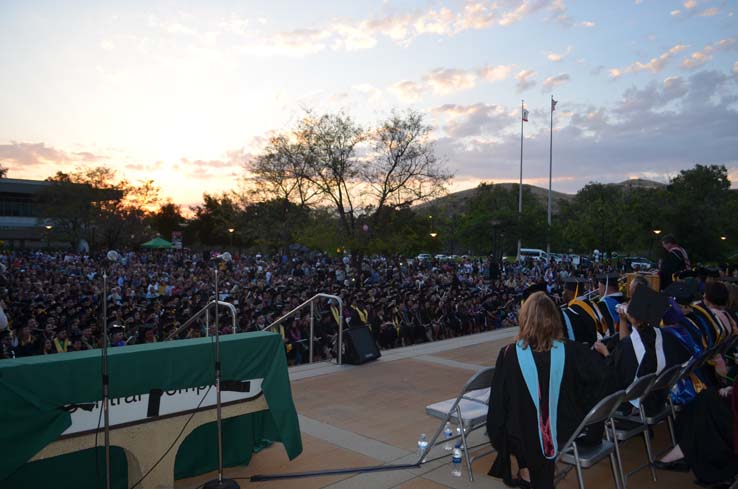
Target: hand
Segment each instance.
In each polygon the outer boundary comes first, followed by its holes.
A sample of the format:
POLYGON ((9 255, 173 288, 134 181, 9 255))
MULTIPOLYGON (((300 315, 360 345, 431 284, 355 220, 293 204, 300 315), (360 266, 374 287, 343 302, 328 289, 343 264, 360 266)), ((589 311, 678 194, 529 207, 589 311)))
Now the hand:
POLYGON ((609 356, 609 352, 607 348, 602 342, 598 341, 594 343, 594 349, 604 357, 608 357, 609 356))
POLYGON ((733 388, 732 386, 731 386, 720 389, 718 392, 720 396, 720 397, 727 398, 732 394, 733 388))

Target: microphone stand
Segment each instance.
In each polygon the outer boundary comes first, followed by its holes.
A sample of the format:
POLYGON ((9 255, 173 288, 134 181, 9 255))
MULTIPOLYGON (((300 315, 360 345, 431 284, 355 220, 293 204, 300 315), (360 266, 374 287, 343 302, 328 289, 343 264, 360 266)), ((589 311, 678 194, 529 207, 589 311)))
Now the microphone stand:
POLYGON ((220 259, 215 262, 214 278, 215 276, 215 315, 216 337, 215 374, 216 392, 217 430, 218 448, 218 478, 207 482, 202 489, 240 489, 240 485, 232 479, 223 479, 223 472, 222 420, 221 407, 221 369, 219 319, 219 301, 218 278, 218 266, 220 259))
POLYGON ((105 489, 111 489, 110 453, 110 431, 109 408, 109 383, 108 360, 108 346, 109 342, 108 333, 107 300, 107 271, 103 270, 103 339, 104 341, 102 353, 102 379, 103 401, 104 429, 105 470, 105 489))

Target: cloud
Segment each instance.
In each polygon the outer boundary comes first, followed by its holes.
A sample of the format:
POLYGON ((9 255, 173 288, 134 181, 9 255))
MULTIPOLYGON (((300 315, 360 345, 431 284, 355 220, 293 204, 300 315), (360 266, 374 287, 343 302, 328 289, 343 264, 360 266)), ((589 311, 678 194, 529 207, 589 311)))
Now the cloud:
POLYGON ((679 44, 672 47, 657 57, 653 58, 647 62, 636 61, 624 69, 614 68, 609 70, 611 78, 617 78, 625 74, 629 74, 644 71, 650 71, 653 73, 657 73, 661 71, 672 57, 688 48, 687 45, 679 44))
POLYGON ((89 152, 75 152, 71 153, 49 146, 42 142, 38 143, 31 143, 11 141, 9 144, 0 144, 0 163, 10 169, 17 170, 21 170, 30 166, 49 165, 71 165, 98 162, 105 157, 89 152))
POLYGON ((419 83, 407 80, 394 83, 389 89, 389 91, 396 95, 401 101, 408 103, 416 102, 422 96, 423 88, 419 83))
POLYGON ((472 88, 475 86, 477 77, 475 73, 467 71, 455 69, 439 68, 432 71, 424 76, 423 80, 432 91, 436 94, 446 94, 461 90, 472 88))
POLYGON ((560 54, 552 52, 548 52, 547 54, 547 58, 549 61, 556 62, 560 62, 570 54, 572 50, 572 46, 568 46, 566 50, 562 53, 560 54))
POLYGON ((705 46, 702 51, 693 52, 688 58, 684 58, 681 65, 683 69, 691 70, 700 67, 712 59, 712 56, 715 52, 731 48, 736 45, 736 38, 727 38, 705 46))
POLYGON ((549 77, 544 80, 541 87, 542 92, 546 92, 551 90, 556 87, 566 83, 570 81, 570 75, 565 73, 554 76, 549 77))
POLYGON ((580 24, 581 26, 589 28, 595 27, 595 22, 591 21, 582 21, 580 24))
POLYGON ((670 15, 674 17, 677 16, 679 16, 681 13, 681 11, 677 9, 670 11, 670 15))
MULTIPOLYGON (((733 174, 737 174, 738 164, 733 148, 738 147, 738 110, 727 101, 732 99, 724 89, 734 83, 727 73, 708 71, 695 74, 687 78, 673 76, 639 89, 633 88, 624 91, 621 99, 612 106, 599 106, 571 103, 571 115, 567 118, 562 111, 555 122, 553 139, 554 149, 554 177, 559 179, 558 190, 574 191, 590 181, 613 182, 625 180, 630 175, 641 175, 645 168, 653 175, 666 175, 678 169, 690 168, 697 162, 707 161, 726 165, 733 174)), ((497 181, 512 181, 518 178, 520 149, 519 118, 513 117, 501 127, 485 131, 482 127, 487 121, 473 105, 465 112, 456 109, 457 117, 453 120, 456 137, 441 137, 437 142, 438 151, 451 162, 451 169, 459 179, 493 179, 497 181)), ((526 128, 524 174, 526 181, 535 182, 548 176, 548 124, 538 125, 532 121, 526 128)), ((515 106, 500 112, 517 113, 515 106)))
POLYGON ((683 3, 684 7, 688 9, 694 9, 697 5, 697 1, 695 0, 685 0, 683 3))
POLYGON ((719 9, 715 7, 711 7, 704 10, 698 14, 698 16, 703 17, 711 17, 716 15, 719 13, 719 9))
POLYGON ((462 105, 448 104, 432 109, 434 115, 447 121, 443 126, 443 130, 449 137, 460 138, 474 136, 489 135, 496 136, 517 119, 518 115, 513 115, 503 106, 479 103, 470 105, 462 105))
MULTIPOLYGON (((236 51, 261 56, 304 56, 331 49, 348 52, 374 48, 383 38, 403 46, 409 46, 417 37, 426 36, 452 37, 467 31, 488 29, 494 26, 508 27, 542 11, 550 12, 546 20, 572 26, 564 0, 466 0, 455 7, 431 6, 423 9, 403 10, 375 17, 361 19, 341 18, 330 18, 317 25, 281 31, 270 30, 265 21, 257 21, 234 14, 211 21, 202 31, 194 27, 193 15, 178 13, 173 15, 172 19, 161 19, 155 16, 149 16, 149 25, 168 35, 187 36, 212 46, 217 38, 236 38, 236 51)), ((582 25, 589 25, 594 23, 585 21, 582 25)))
POLYGON ((518 93, 525 91, 531 88, 536 85, 536 81, 533 79, 537 73, 532 70, 521 70, 515 77, 517 81, 516 86, 518 93))
POLYGON ((512 66, 499 65, 494 67, 490 66, 486 66, 477 70, 480 77, 488 81, 500 81, 508 78, 512 70, 512 66))
POLYGON ((429 91, 437 95, 444 95, 473 88, 477 85, 479 79, 491 82, 504 80, 508 78, 514 66, 498 65, 496 66, 484 66, 480 68, 467 70, 448 68, 439 68, 432 70, 421 77, 420 81, 403 80, 392 85, 388 90, 393 93, 404 102, 414 102, 420 99, 422 94, 429 91))

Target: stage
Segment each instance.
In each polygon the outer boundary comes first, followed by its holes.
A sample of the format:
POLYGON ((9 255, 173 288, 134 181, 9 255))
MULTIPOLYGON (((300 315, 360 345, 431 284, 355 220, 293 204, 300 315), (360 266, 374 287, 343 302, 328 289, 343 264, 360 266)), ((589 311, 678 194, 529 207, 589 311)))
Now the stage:
MULTIPOLYGON (((399 349, 384 351, 381 359, 365 365, 340 367, 325 363, 289 368, 292 391, 299 418, 304 453, 290 463, 282 446, 276 444, 254 455, 249 466, 226 469, 226 477, 245 478, 255 474, 272 474, 371 465, 413 463, 417 460, 417 441, 421 432, 431 437, 439 422, 424 413, 425 405, 456 396, 464 383, 477 369, 493 365, 500 348, 510 342, 517 330, 506 329, 399 349)), ((450 472, 450 457, 423 465, 419 469, 251 483, 247 480, 238 480, 242 487, 272 489, 293 488, 297 489, 330 488, 424 489, 476 487, 483 488, 505 488, 503 483, 486 475, 495 454, 474 462, 475 481, 471 484, 466 477, 452 479, 450 472)), ((643 470, 628 480, 632 488, 676 489, 693 487, 693 475, 658 471, 658 483, 651 482, 649 470, 643 470)), ((614 487, 609 465, 606 459, 594 468, 584 471, 586 487, 614 487)), ((646 461, 642 439, 637 438, 624 443, 622 453, 626 471, 646 461)), ((195 489, 215 475, 211 474, 176 481, 175 489, 195 489)), ((668 440, 665 428, 656 429, 655 450, 663 450, 668 440)), ((575 472, 570 472, 558 487, 568 489, 577 487, 575 472)), ((473 442, 483 441, 483 429, 471 437, 473 442)), ((439 446, 430 456, 445 453, 439 446)))

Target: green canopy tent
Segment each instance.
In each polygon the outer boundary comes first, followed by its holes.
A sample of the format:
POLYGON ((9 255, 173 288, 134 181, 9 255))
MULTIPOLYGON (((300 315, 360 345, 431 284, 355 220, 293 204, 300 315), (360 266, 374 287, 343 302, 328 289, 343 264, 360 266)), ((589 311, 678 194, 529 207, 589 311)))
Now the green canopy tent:
POLYGON ((171 248, 173 247, 172 243, 160 237, 155 238, 140 245, 144 248, 161 249, 171 248))

